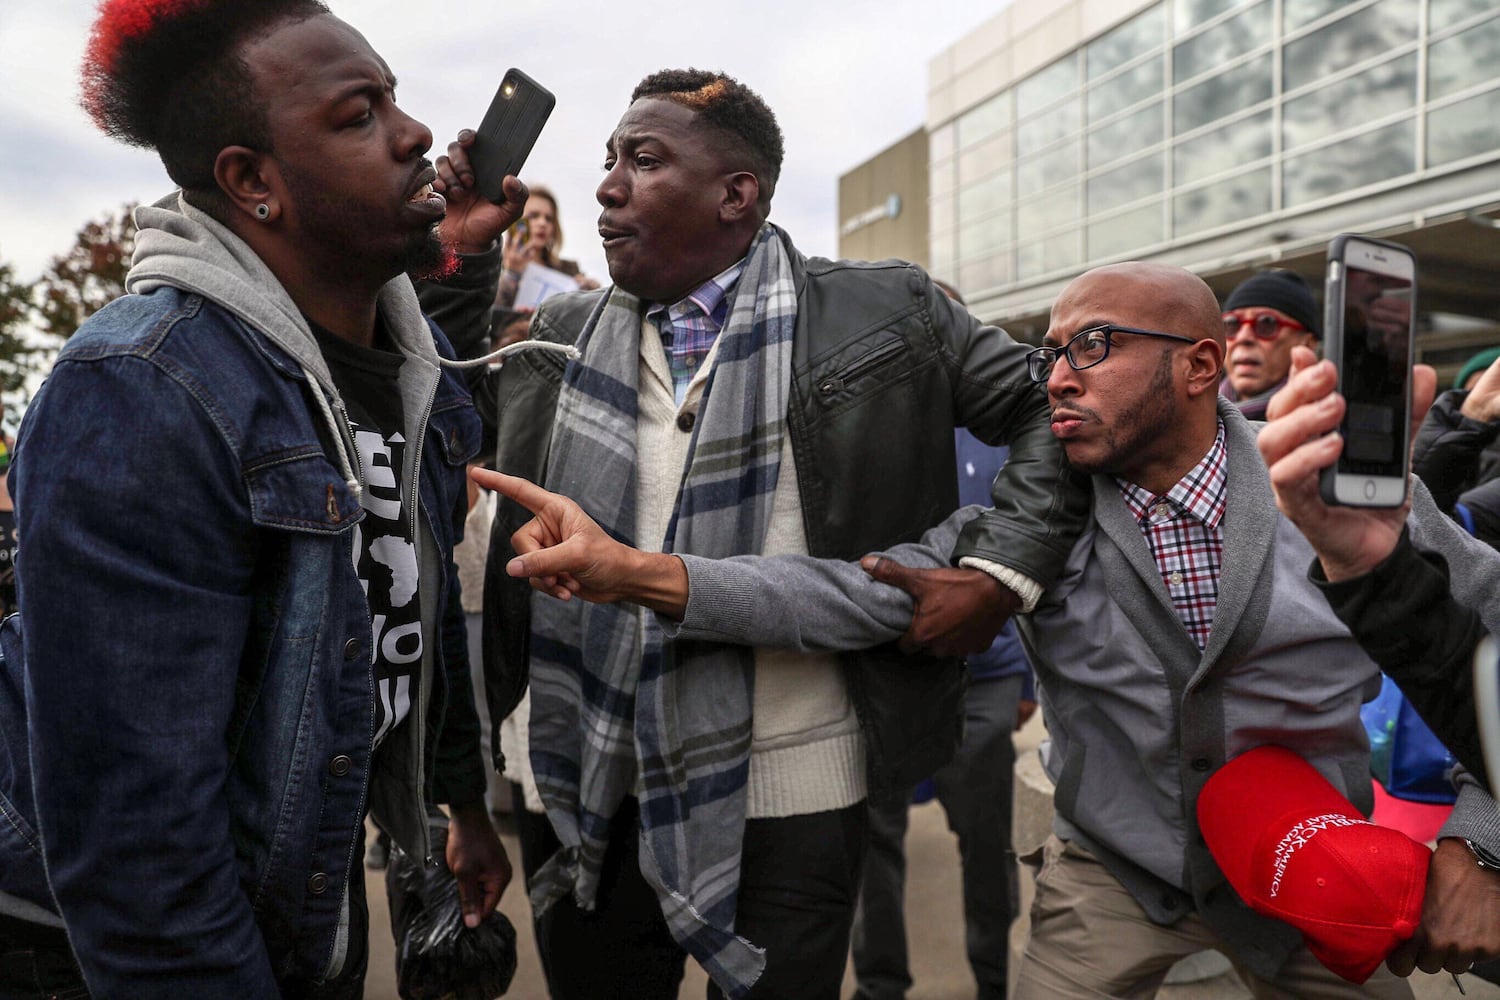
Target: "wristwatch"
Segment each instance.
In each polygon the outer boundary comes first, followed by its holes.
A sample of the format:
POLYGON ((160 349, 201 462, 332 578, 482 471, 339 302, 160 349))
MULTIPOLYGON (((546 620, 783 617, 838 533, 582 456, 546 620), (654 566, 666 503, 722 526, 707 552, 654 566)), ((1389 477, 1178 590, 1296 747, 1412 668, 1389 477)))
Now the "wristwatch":
POLYGON ((1474 857, 1478 867, 1489 870, 1500 871, 1500 857, 1494 853, 1466 838, 1460 838, 1474 857))

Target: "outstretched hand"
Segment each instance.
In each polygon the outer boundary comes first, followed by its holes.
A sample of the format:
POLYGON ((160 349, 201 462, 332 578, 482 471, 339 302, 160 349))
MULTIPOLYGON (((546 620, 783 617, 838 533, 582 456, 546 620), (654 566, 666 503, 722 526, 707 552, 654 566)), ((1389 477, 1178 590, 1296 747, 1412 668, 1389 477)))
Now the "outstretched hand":
POLYGON ((685 567, 677 557, 661 553, 644 553, 612 538, 570 498, 550 492, 523 478, 476 468, 470 474, 476 482, 503 495, 530 511, 535 516, 512 535, 511 542, 517 555, 505 565, 509 576, 529 578, 531 588, 562 600, 570 600, 574 595, 594 603, 632 602, 680 619, 687 608, 688 581, 685 567))
POLYGON ((529 193, 525 184, 515 177, 508 175, 502 185, 505 200, 499 204, 492 203, 475 190, 476 178, 468 154, 476 136, 473 131, 465 128, 447 148, 447 154, 438 158, 435 164, 438 177, 433 187, 447 199, 447 213, 441 225, 442 239, 465 254, 487 250, 497 238, 522 215, 529 193))
POLYGON ((902 652, 950 657, 977 654, 987 650, 1005 624, 1020 607, 1019 597, 988 574, 976 569, 950 568, 925 569, 909 567, 883 556, 867 555, 860 560, 861 565, 875 580, 901 588, 914 599, 913 621, 897 643, 902 652))
MULTIPOLYGON (((1401 535, 1409 508, 1409 501, 1398 508, 1373 508, 1330 506, 1322 501, 1319 484, 1320 471, 1334 462, 1343 450, 1343 439, 1336 432, 1345 411, 1345 399, 1336 392, 1337 372, 1331 361, 1317 361, 1312 351, 1301 346, 1293 349, 1292 372, 1285 387, 1271 399, 1267 413, 1269 422, 1258 436, 1258 447, 1267 465, 1279 508, 1310 541, 1329 580, 1338 581, 1368 573, 1393 551, 1401 535)), ((1432 367, 1417 365, 1413 374, 1412 438, 1435 395, 1436 376, 1432 367)))

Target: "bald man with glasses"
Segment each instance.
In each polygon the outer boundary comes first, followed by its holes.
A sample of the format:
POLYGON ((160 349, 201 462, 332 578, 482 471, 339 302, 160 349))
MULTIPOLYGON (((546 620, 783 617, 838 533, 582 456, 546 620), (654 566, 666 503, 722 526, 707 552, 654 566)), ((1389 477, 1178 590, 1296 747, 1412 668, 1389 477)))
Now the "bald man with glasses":
MULTIPOLYGON (((1307 578, 1312 549, 1276 508, 1252 423, 1217 391, 1226 352, 1258 336, 1266 306, 1247 306, 1234 332, 1207 285, 1187 271, 1155 264, 1125 263, 1089 271, 1067 287, 1054 306, 1044 344, 1028 357, 1028 373, 1049 398, 1052 428, 1074 469, 1092 476, 1093 515, 1060 580, 1018 624, 1035 669, 1050 739, 1042 760, 1056 786, 1054 834, 1044 850, 1031 929, 1012 1000, 1153 996, 1173 962, 1203 948, 1221 950, 1256 997, 1409 997, 1412 968, 1461 970, 1496 947, 1500 909, 1470 909, 1500 887, 1500 877, 1477 866, 1462 838, 1495 841, 1500 815, 1484 789, 1467 782, 1432 863, 1422 927, 1366 983, 1349 983, 1321 965, 1291 926, 1250 911, 1228 885, 1197 830, 1195 802, 1206 780, 1235 755, 1270 742, 1302 755, 1367 814, 1372 804, 1369 755, 1358 709, 1380 675, 1307 578)), ((1456 555, 1463 540, 1419 490, 1411 534, 1456 555)), ((903 554, 866 560, 876 578, 914 592, 932 570, 897 564, 903 554)), ((926 539, 940 553, 944 536, 926 539)))

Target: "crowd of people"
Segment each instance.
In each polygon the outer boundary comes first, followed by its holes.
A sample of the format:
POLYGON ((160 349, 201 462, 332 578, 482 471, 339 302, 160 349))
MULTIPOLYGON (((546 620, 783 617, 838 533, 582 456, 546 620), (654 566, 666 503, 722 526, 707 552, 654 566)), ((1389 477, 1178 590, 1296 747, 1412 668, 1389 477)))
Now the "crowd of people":
MULTIPOLYGON (((1500 431, 1500 361, 1479 357, 1437 402, 1432 369, 1417 368, 1410 500, 1397 510, 1327 507, 1317 477, 1342 448, 1334 366, 1316 358, 1321 316, 1307 282, 1288 270, 1254 274, 1221 303, 1198 275, 1162 263, 1122 262, 1086 271, 1061 290, 1040 348, 982 322, 917 266, 808 258, 770 217, 784 152, 775 114, 752 88, 717 71, 661 70, 626 94, 595 197, 610 283, 602 288, 563 257, 554 195, 508 177, 500 204, 476 194, 468 130, 431 163, 432 133, 395 103, 392 68, 319 0, 103 2, 84 66, 86 108, 109 135, 156 151, 179 190, 142 210, 128 292, 78 329, 24 416, 10 469, 18 588, 0 633, 0 996, 355 998, 363 994, 370 931, 361 860, 367 816, 410 863, 450 870, 464 927, 480 932, 514 877, 492 810, 511 799, 542 972, 553 1000, 677 998, 689 958, 708 972, 710 998, 838 998, 852 944, 860 997, 887 1000, 910 988, 901 915, 901 838, 914 789, 930 781, 960 842, 967 951, 982 998, 1151 997, 1180 957, 1215 948, 1256 997, 1409 997, 1412 971, 1459 973, 1500 954, 1500 817, 1480 748, 1467 663, 1482 634, 1500 631, 1495 439, 1500 431), (1262 862, 1205 839, 1204 788, 1269 746, 1309 771, 1325 811, 1277 850, 1271 898, 1321 829, 1363 824, 1374 796, 1361 710, 1386 673, 1458 757, 1453 813, 1410 875, 1417 895, 1371 945, 1331 955, 1324 932, 1342 916, 1277 906, 1239 877, 1262 862), (1011 732, 1041 703, 1056 810, 1018 969, 1006 963, 1016 895, 1009 832, 1011 732)), ((1289 789, 1235 768, 1269 814, 1289 789)))

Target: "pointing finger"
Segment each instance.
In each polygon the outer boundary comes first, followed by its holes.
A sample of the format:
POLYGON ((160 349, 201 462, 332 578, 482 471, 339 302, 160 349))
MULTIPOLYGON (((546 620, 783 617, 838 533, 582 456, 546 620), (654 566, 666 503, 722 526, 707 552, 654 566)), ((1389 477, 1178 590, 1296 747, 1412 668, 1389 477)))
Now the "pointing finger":
POLYGON ((526 479, 476 467, 470 474, 473 479, 481 485, 513 500, 534 514, 540 514, 551 502, 562 499, 559 495, 548 491, 526 479))

